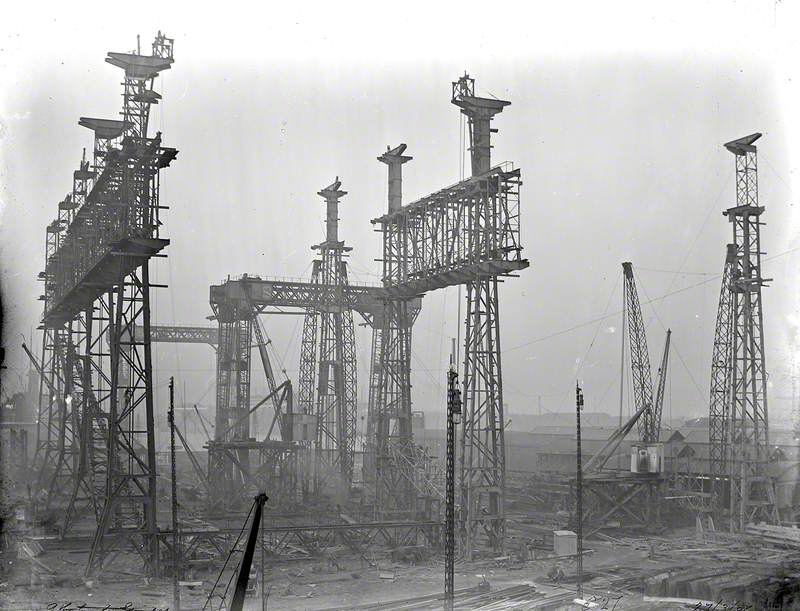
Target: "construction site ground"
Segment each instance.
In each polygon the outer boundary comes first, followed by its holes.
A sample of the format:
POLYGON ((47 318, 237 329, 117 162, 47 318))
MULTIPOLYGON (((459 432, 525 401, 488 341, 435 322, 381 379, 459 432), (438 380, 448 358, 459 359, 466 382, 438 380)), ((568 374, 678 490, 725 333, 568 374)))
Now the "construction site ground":
MULTIPOLYGON (((653 578, 691 568, 699 578, 711 571, 741 580, 753 573, 756 564, 765 568, 770 562, 797 565, 797 551, 775 549, 772 559, 765 549, 747 551, 747 544, 721 535, 700 537, 692 529, 654 537, 631 537, 608 535, 587 542, 584 563, 584 598, 597 603, 599 609, 686 609, 686 603, 669 603, 666 595, 657 600, 644 599, 649 589, 652 596, 653 578)), ((443 560, 438 553, 417 564, 391 562, 388 554, 377 554, 372 563, 356 557, 340 557, 334 565, 328 560, 310 559, 266 566, 267 609, 411 609, 442 608, 436 597, 443 589, 443 560)), ((134 609, 173 609, 171 579, 146 580, 142 577, 140 557, 132 553, 121 554, 99 580, 83 582, 88 550, 55 544, 45 545, 39 560, 56 572, 51 584, 30 585, 39 578, 35 565, 11 547, 3 554, 4 572, 0 608, 12 610, 119 606, 134 609)), ((469 563, 461 560, 456 564, 455 586, 460 609, 574 609, 576 567, 574 558, 557 558, 541 549, 536 555, 544 558, 522 562, 501 558, 486 558, 469 563), (489 592, 478 592, 483 581, 488 582, 489 592), (562 574, 556 583, 552 577, 555 572, 562 574)), ((182 609, 203 609, 208 592, 218 575, 218 569, 190 577, 198 585, 181 587, 182 609)), ((258 591, 247 601, 247 609, 262 609, 258 591)), ((217 590, 222 594, 231 572, 224 573, 217 590)), ((205 608, 218 609, 222 599, 216 597, 205 608)))

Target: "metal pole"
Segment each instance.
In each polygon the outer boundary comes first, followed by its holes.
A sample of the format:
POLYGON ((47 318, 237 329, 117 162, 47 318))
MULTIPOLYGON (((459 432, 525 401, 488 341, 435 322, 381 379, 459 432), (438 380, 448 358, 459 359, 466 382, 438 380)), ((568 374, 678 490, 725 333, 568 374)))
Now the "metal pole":
POLYGON ((577 467, 577 484, 576 489, 577 497, 576 502, 577 546, 577 594, 578 598, 583 598, 582 584, 583 562, 583 529, 582 524, 583 514, 582 510, 583 490, 582 463, 581 438, 581 421, 580 414, 584 404, 583 393, 579 383, 576 380, 576 411, 577 467))
MULTIPOLYGON (((627 300, 625 296, 625 285, 623 288, 623 305, 621 329, 620 337, 621 341, 620 383, 619 402, 619 427, 621 428, 623 424, 624 391, 625 363, 625 349, 626 309, 627 300)), ((623 456, 618 454, 618 470, 622 471, 623 465, 623 456)))
POLYGON ((171 377, 169 387, 169 403, 168 420, 170 428, 171 483, 171 488, 172 500, 171 498, 173 541, 173 569, 172 573, 173 587, 173 603, 176 611, 180 611, 180 605, 179 572, 181 567, 182 561, 180 550, 180 542, 178 528, 177 505, 177 483, 176 479, 175 450, 174 395, 174 377, 171 377))
POLYGON ((445 594, 444 607, 445 611, 452 611, 454 604, 454 570, 455 548, 455 426, 459 423, 461 414, 461 399, 458 384, 458 375, 456 363, 456 340, 452 339, 453 346, 450 358, 450 366, 448 372, 447 423, 446 474, 446 514, 445 537, 445 594))
POLYGON ((265 590, 265 552, 264 547, 265 543, 264 526, 264 515, 262 512, 261 521, 261 589, 262 607, 262 611, 266 611, 267 607, 267 594, 265 590))

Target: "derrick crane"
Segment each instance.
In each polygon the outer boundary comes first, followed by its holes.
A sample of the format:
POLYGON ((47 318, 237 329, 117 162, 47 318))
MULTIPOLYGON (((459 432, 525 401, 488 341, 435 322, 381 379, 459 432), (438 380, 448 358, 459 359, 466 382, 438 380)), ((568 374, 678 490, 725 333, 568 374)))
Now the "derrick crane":
MULTIPOLYGON (((637 405, 637 410, 630 419, 612 434, 604 445, 582 468, 582 473, 587 474, 601 470, 608 461, 615 453, 622 442, 648 408, 648 404, 637 405)), ((662 411, 665 389, 666 376, 668 364, 671 330, 668 329, 661 364, 658 371, 658 383, 655 401, 655 411, 660 415, 662 411)))
POLYGON ((671 330, 667 330, 665 343, 654 390, 645 328, 631 262, 623 262, 624 286, 623 324, 627 323, 630 351, 633 392, 636 412, 612 434, 602 448, 584 465, 579 465, 578 477, 573 481, 576 491, 579 487, 588 500, 583 506, 584 512, 577 505, 575 514, 579 529, 589 534, 604 526, 611 519, 619 519, 646 529, 659 522, 665 480, 663 474, 663 457, 659 440, 671 336, 671 330), (629 473, 599 473, 637 423, 639 431, 639 442, 632 444, 633 453, 629 473))
POLYGON ((640 441, 646 444, 657 443, 660 435, 663 401, 671 332, 667 329, 667 334, 661 367, 659 368, 656 395, 654 400, 650 361, 644 323, 634 277, 632 263, 623 262, 624 282, 624 305, 626 320, 628 324, 634 399, 638 417, 638 426, 640 441))

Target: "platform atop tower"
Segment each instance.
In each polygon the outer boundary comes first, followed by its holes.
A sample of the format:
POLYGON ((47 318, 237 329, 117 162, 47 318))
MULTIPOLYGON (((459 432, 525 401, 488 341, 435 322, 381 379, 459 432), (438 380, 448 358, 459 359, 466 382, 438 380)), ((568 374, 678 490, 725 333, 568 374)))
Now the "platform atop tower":
POLYGON ((748 152, 755 152, 756 148, 753 143, 761 137, 762 133, 753 133, 753 134, 734 140, 724 144, 725 148, 736 155, 744 155, 748 152))
POLYGON ((122 68, 125 72, 127 78, 148 79, 156 77, 160 72, 169 69, 174 60, 168 57, 146 56, 130 53, 109 52, 105 61, 110 64, 122 68))
POLYGON ((96 137, 100 139, 113 139, 118 137, 123 134, 126 128, 125 122, 121 120, 84 117, 80 117, 79 121, 79 125, 94 131, 96 137))

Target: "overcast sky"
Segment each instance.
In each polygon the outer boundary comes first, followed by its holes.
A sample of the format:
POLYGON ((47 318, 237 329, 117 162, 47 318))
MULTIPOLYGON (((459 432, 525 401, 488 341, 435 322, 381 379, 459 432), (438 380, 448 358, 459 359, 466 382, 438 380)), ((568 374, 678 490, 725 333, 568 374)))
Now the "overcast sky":
MULTIPOLYGON (((28 367, 19 343, 38 325, 46 224, 55 216, 84 147, 91 148, 91 133, 77 125, 78 116, 116 117, 121 107, 121 71, 103 62, 107 51, 131 51, 139 34, 146 49, 159 29, 175 39, 175 64, 155 85, 164 97, 150 123, 181 153, 162 177, 165 235, 171 239, 168 259, 154 261, 154 282, 171 285, 154 291, 154 324, 209 324, 208 287, 230 275, 309 277, 312 245, 323 240, 324 203, 315 193, 339 176, 347 193, 340 206, 340 235, 353 250, 349 263, 353 279, 378 283, 380 241, 369 221, 386 209, 386 167, 374 159, 388 146, 406 142, 413 161, 403 167, 405 203, 458 180, 461 157, 459 113, 450 103, 450 83, 466 70, 476 79, 477 94, 507 99, 512 103, 495 121, 493 161, 512 161, 522 169, 522 242, 532 266, 501 287, 504 392, 510 415, 543 410, 569 411, 575 377, 583 379, 588 410, 619 410, 621 261, 634 262, 655 374, 667 326, 673 330, 666 416, 701 415, 706 411, 713 330, 724 252, 732 230, 720 212, 734 203, 733 157, 721 144, 759 130, 760 200, 767 209, 762 237, 767 254, 764 275, 775 280, 764 296, 773 419, 787 403, 793 322, 798 311, 797 268, 800 261, 797 167, 797 11, 781 2, 670 2, 657 12, 637 2, 518 4, 460 3, 440 8, 433 3, 284 4, 256 12, 234 2, 215 5, 219 13, 178 9, 165 1, 134 12, 107 3, 20 10, 0 25, 0 219, 0 256, 8 370, 2 382, 14 391, 28 367)), ((414 331, 414 408, 441 413, 450 337, 457 334, 458 290, 454 288, 427 295, 414 331)), ((179 399, 213 408, 214 356, 208 346, 155 346, 157 396, 164 402, 169 375, 177 377, 179 399)), ((301 316, 262 319, 291 378, 297 380, 301 316)), ((359 329, 359 395, 366 398, 369 335, 359 329)), ((256 368, 255 391, 265 384, 256 368)))

